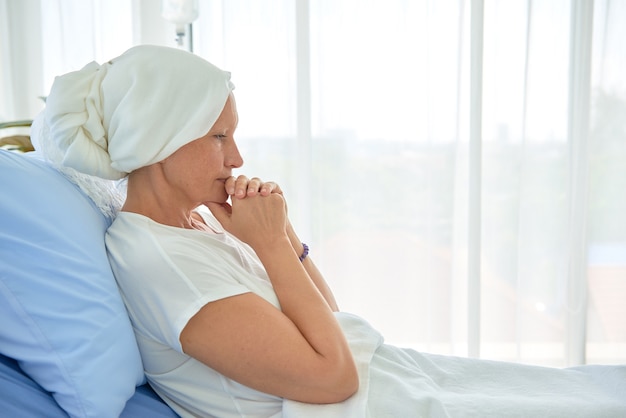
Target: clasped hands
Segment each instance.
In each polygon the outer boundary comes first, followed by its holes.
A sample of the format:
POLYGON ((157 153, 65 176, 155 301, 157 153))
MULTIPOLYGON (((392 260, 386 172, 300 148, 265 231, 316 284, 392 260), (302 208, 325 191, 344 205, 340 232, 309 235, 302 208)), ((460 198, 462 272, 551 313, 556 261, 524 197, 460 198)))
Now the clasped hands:
POLYGON ((245 176, 241 175, 237 177, 230 177, 225 182, 225 190, 231 198, 231 203, 204 202, 205 204, 225 229, 239 239, 254 248, 259 245, 265 245, 275 240, 285 238, 290 227, 287 215, 287 207, 280 186, 273 182, 264 182, 256 177, 250 179, 245 176))

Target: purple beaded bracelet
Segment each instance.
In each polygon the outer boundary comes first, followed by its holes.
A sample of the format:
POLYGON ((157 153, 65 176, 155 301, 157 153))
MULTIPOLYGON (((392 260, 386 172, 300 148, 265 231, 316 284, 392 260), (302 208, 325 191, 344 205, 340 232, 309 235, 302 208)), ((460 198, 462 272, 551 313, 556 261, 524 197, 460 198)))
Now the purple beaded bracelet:
POLYGON ((307 244, 303 243, 302 242, 303 247, 303 251, 301 255, 300 254, 299 259, 302 263, 305 260, 309 253, 309 248, 307 244))

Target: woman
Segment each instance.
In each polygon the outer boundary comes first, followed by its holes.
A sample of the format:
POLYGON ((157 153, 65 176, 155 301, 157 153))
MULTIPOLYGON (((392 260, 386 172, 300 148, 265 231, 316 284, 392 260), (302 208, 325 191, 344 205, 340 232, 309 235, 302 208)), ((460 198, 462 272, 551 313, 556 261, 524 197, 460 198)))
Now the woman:
POLYGON ((624 368, 561 370, 434 356, 384 345, 379 334, 360 318, 339 312, 331 291, 289 222, 284 196, 278 184, 232 174, 244 163, 234 139, 238 118, 230 75, 192 54, 169 48, 142 45, 101 66, 93 63, 78 71, 55 79, 44 116, 50 139, 62 154, 64 164, 85 173, 114 180, 128 177, 126 200, 105 237, 110 261, 134 328, 149 383, 181 416, 336 417, 479 416, 508 416, 515 414, 545 416, 618 416, 626 412, 626 403, 615 395, 615 385, 626 384, 624 368))

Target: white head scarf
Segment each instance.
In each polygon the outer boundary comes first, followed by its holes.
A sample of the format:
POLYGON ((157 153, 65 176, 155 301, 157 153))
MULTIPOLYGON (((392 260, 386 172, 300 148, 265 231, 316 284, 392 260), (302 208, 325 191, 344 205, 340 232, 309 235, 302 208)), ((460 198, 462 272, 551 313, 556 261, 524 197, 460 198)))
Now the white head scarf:
POLYGON ((119 57, 102 65, 92 62, 80 70, 57 77, 47 98, 44 113, 45 135, 37 142, 50 142, 42 148, 56 147, 55 153, 62 160, 57 163, 87 174, 113 180, 121 179, 134 170, 164 160, 182 146, 206 134, 218 118, 233 87, 229 74, 197 56, 179 49, 156 46, 142 45, 130 49, 119 57))

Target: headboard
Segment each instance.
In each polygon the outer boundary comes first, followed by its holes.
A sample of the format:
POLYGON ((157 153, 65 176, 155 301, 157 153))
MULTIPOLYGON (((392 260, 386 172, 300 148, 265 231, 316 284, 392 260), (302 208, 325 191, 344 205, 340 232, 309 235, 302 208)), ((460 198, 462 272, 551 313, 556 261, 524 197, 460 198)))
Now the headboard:
POLYGON ((30 139, 30 135, 21 133, 15 134, 14 131, 18 128, 29 128, 32 124, 32 120, 23 120, 19 121, 0 122, 0 148, 7 149, 14 151, 25 152, 35 151, 30 139), (11 133, 5 137, 3 133, 5 129, 11 133))

